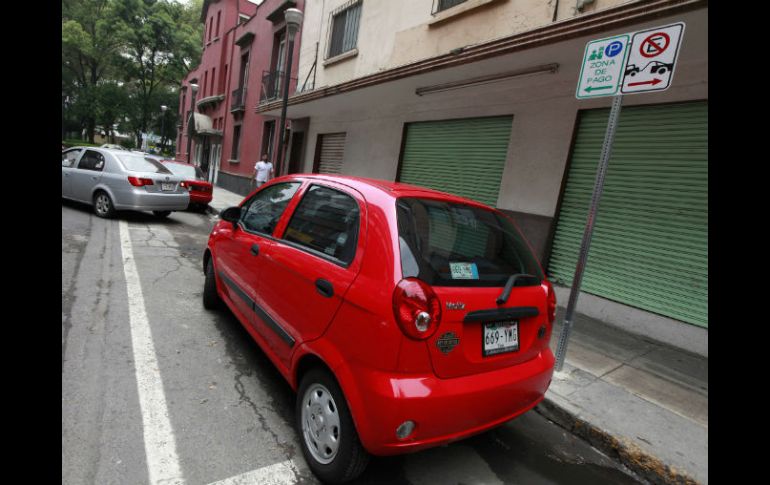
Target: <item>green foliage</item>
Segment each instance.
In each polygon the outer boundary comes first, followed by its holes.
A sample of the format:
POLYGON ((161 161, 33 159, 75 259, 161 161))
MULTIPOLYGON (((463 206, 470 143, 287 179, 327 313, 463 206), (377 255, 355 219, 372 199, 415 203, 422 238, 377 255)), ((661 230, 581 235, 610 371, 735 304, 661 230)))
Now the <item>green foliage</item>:
POLYGON ((118 130, 137 134, 151 130, 159 134, 161 124, 167 139, 175 138, 178 113, 178 88, 184 75, 194 67, 200 57, 203 26, 199 19, 203 0, 194 0, 188 4, 167 0, 62 0, 62 130, 80 131, 84 127, 89 133, 89 138, 93 140, 93 130, 97 124, 106 128, 118 125, 118 130), (161 122, 161 105, 167 105, 168 109, 161 122))
POLYGON ((118 144, 130 150, 131 150, 137 147, 133 140, 121 140, 118 144))
POLYGON ((67 139, 62 141, 62 145, 67 145, 68 147, 77 146, 83 146, 98 147, 99 145, 83 140, 75 139, 67 139))

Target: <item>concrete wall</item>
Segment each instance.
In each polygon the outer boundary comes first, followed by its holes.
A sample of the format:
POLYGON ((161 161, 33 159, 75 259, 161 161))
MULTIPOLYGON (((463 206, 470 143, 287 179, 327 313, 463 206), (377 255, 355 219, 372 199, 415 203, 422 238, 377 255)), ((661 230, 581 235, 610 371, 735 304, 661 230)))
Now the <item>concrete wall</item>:
MULTIPOLYGON (((307 4, 303 25, 299 72, 300 83, 304 82, 316 58, 316 43, 318 47, 315 87, 328 86, 386 69, 447 53, 453 49, 504 37, 552 23, 556 0, 470 0, 435 15, 430 15, 435 0, 363 0, 356 56, 327 66, 323 65, 328 46, 330 14, 349 0, 318 0, 307 4)), ((629 2, 621 0, 596 0, 581 12, 576 11, 577 0, 566 1, 560 0, 557 21, 629 2)))

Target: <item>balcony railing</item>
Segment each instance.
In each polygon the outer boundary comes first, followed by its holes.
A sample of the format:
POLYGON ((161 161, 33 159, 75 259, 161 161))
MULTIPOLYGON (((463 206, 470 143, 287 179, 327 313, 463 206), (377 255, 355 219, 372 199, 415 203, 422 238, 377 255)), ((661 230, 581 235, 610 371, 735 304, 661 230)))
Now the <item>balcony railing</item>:
POLYGON ((232 112, 245 110, 245 105, 247 89, 246 86, 244 86, 238 89, 237 89, 232 92, 231 111, 232 112))
MULTIPOLYGON (((285 77, 285 73, 281 71, 263 71, 262 86, 260 97, 260 104, 278 99, 282 96, 285 77)), ((297 78, 291 78, 289 82, 294 81, 296 86, 297 78)))

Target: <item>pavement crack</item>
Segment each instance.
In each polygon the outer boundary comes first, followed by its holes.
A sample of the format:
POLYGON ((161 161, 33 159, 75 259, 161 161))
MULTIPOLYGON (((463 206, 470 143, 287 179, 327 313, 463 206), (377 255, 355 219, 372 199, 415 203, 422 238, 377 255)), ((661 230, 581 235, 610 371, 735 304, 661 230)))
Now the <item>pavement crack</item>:
POLYGON ((283 453, 289 460, 295 456, 295 448, 292 444, 282 441, 270 426, 261 409, 251 398, 247 393, 242 379, 244 376, 251 377, 251 373, 238 372, 234 378, 235 382, 235 389, 239 395, 239 401, 247 404, 253 411, 257 417, 261 428, 271 436, 276 445, 283 453))

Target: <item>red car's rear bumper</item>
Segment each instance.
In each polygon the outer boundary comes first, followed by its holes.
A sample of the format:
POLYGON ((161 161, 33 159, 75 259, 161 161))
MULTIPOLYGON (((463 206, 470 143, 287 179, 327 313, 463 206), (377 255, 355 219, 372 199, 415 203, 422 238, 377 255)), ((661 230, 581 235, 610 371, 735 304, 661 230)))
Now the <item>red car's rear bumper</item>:
POLYGON ((547 349, 532 360, 510 367, 495 371, 449 379, 440 379, 432 375, 400 375, 363 369, 351 369, 360 393, 363 409, 355 410, 356 423, 362 443, 369 452, 376 455, 388 455, 415 451, 465 438, 501 424, 527 411, 541 401, 550 383, 553 371, 554 355, 547 349), (396 428, 407 419, 417 423, 412 435, 404 440, 396 439, 396 428))
POLYGON ((213 196, 213 192, 203 192, 192 190, 190 192, 190 203, 207 204, 211 202, 213 196))

